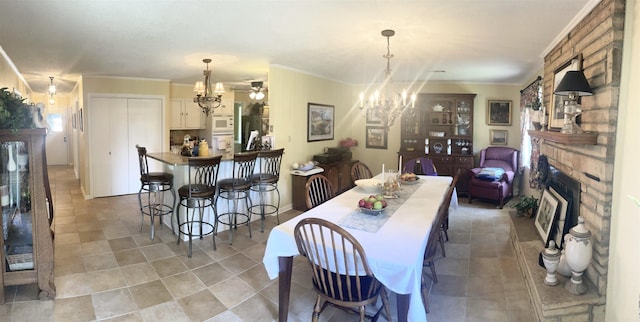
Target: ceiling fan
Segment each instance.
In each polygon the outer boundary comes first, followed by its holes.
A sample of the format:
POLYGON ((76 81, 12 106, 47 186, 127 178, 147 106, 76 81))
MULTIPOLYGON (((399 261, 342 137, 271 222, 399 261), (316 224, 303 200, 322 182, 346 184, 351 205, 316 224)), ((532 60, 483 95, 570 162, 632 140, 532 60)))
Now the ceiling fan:
POLYGON ((263 91, 264 87, 263 86, 263 82, 261 81, 255 81, 251 82, 251 91, 249 95, 250 98, 255 100, 259 100, 264 99, 265 95, 263 91))

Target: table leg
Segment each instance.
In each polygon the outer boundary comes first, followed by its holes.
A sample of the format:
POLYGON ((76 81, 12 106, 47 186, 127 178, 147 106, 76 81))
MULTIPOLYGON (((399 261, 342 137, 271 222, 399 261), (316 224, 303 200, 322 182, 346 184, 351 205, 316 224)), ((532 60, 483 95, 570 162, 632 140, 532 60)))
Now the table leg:
MULTIPOLYGON (((287 322, 289 305, 291 283, 293 256, 284 257, 280 256, 282 257, 278 257, 279 267, 279 322, 287 322)), ((408 300, 407 302, 407 310, 408 308, 408 300)))
POLYGON ((397 300, 397 307, 398 321, 401 322, 407 322, 408 320, 408 314, 411 295, 412 294, 396 294, 397 300))

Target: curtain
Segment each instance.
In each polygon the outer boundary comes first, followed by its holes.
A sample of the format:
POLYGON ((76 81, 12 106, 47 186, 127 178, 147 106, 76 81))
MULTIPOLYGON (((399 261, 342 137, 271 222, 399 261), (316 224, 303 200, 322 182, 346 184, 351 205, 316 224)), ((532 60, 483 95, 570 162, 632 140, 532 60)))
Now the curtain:
POLYGON ((536 138, 531 138, 528 134, 528 130, 533 129, 531 119, 533 115, 533 107, 537 105, 538 108, 542 99, 542 77, 538 76, 535 81, 520 91, 521 95, 520 99, 521 131, 521 152, 519 168, 521 173, 525 167, 530 168, 529 186, 532 188, 537 188, 537 181, 535 180, 535 176, 539 154, 540 139, 536 138))

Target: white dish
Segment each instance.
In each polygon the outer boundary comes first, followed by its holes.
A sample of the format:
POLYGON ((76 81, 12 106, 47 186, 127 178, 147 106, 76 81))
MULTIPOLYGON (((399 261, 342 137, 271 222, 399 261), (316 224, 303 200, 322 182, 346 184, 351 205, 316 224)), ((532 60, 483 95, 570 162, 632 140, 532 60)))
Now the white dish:
POLYGON ((436 112, 442 112, 444 110, 444 106, 443 106, 439 104, 432 106, 432 110, 436 112))
POLYGON ((380 191, 382 184, 381 180, 375 179, 361 179, 355 181, 356 186, 357 186, 362 190, 369 193, 376 193, 380 191))

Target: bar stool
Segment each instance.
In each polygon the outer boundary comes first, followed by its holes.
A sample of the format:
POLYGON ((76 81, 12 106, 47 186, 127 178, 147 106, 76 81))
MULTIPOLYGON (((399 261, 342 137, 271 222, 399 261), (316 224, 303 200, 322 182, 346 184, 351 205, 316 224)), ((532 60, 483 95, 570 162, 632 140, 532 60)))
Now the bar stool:
MULTIPOLYGON (((176 194, 173 183, 173 174, 165 172, 148 172, 148 166, 147 153, 146 148, 136 145, 139 159, 141 188, 138 193, 138 197, 139 205, 142 217, 140 231, 142 231, 144 220, 144 216, 150 216, 150 239, 154 240, 155 229, 154 220, 157 215, 162 226, 162 216, 168 215, 171 217, 174 211, 176 203, 176 194), (169 204, 165 203, 164 196, 166 191, 170 191, 172 196, 172 202, 169 204), (143 193, 146 193, 146 204, 143 205, 142 200, 143 193)), ((173 224, 173 220, 170 219, 172 232, 175 232, 173 224)))
POLYGON ((237 229, 238 224, 247 224, 249 231, 249 235, 251 238, 250 218, 251 214, 249 210, 251 207, 250 193, 251 183, 251 175, 253 174, 258 152, 247 152, 243 153, 238 153, 234 154, 232 178, 223 179, 218 181, 218 192, 216 202, 221 198, 227 200, 227 212, 218 214, 216 220, 214 229, 217 235, 217 224, 229 225, 229 243, 231 246, 233 239, 233 229, 237 229), (240 212, 238 206, 239 200, 244 200, 246 205, 247 212, 240 212), (239 223, 238 216, 245 217, 239 223), (232 201, 233 206, 229 207, 232 201))
POLYGON ((265 216, 275 214, 277 219, 277 223, 280 224, 278 210, 279 212, 280 196, 278 186, 280 171, 280 167, 284 148, 275 150, 264 150, 259 152, 258 157, 258 173, 251 175, 251 191, 257 192, 259 199, 259 203, 251 206, 249 210, 252 216, 254 214, 261 216, 261 232, 264 232, 264 226, 265 216), (275 191, 277 198, 275 203, 267 203, 266 198, 266 193, 275 191))
POLYGON ((192 238, 197 235, 201 239, 206 235, 212 234, 213 245, 213 249, 216 250, 216 246, 214 232, 215 223, 213 224, 204 220, 204 212, 207 207, 211 207, 212 211, 212 219, 215 221, 216 216, 215 198, 217 178, 222 155, 213 157, 196 157, 188 159, 188 173, 189 183, 179 188, 178 192, 180 199, 178 206, 177 213, 178 239, 177 244, 179 244, 181 239, 181 235, 185 235, 189 237, 188 257, 191 258, 192 254, 192 238), (185 207, 185 222, 180 222, 180 207, 185 207), (197 225, 196 229, 199 229, 199 233, 194 234, 194 225, 197 225), (207 227, 206 231, 203 230, 203 226, 207 227))

